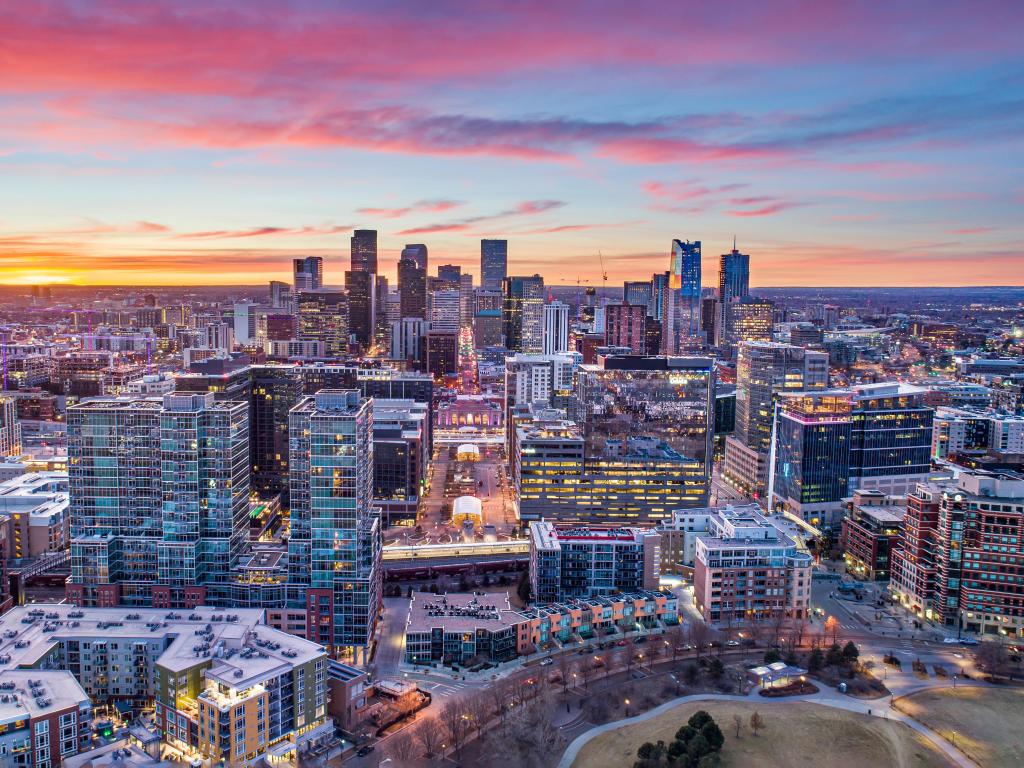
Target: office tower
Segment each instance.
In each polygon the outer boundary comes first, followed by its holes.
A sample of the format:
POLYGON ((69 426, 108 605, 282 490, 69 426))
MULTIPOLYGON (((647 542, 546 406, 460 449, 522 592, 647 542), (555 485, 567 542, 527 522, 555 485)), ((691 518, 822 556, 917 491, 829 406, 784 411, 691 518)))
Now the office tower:
POLYGON ((415 262, 418 268, 423 271, 425 276, 428 269, 428 250, 426 244, 407 244, 400 254, 400 261, 404 259, 409 259, 415 262))
POLYGON ((350 239, 351 261, 351 271, 358 272, 377 273, 377 230, 354 230, 353 234, 350 239))
POLYGON ((657 354, 661 348, 661 341, 662 325, 660 321, 648 315, 645 322, 645 354, 650 355, 657 354))
POLYGON ((503 328, 501 310, 480 310, 473 319, 474 345, 475 349, 484 349, 490 347, 503 347, 503 328))
POLYGON ((288 509, 289 476, 288 465, 289 438, 288 433, 288 414, 302 395, 302 383, 297 371, 291 366, 262 365, 249 368, 250 386, 249 410, 250 428, 250 448, 252 467, 251 485, 254 492, 267 499, 280 494, 283 508, 288 509))
POLYGON ((268 294, 271 307, 275 309, 281 309, 290 307, 292 294, 291 287, 287 283, 279 281, 270 281, 268 294))
POLYGON ((373 505, 373 405, 356 390, 325 389, 300 401, 289 414, 290 454, 289 458, 291 535, 288 546, 289 587, 293 602, 304 606, 307 612, 307 639, 323 644, 334 657, 352 658, 358 663, 366 663, 381 606, 381 547, 380 510, 373 505))
POLYGON ((473 275, 466 273, 462 273, 459 279, 460 301, 460 326, 471 326, 474 310, 473 275))
POLYGON ((769 342, 773 340, 773 324, 774 303, 768 300, 746 297, 731 300, 728 304, 723 304, 718 328, 717 345, 731 349, 736 344, 745 341, 769 342))
POLYGON ((604 358, 604 368, 588 364, 580 367, 572 416, 582 425, 586 445, 585 472, 578 495, 576 513, 559 511, 555 522, 567 521, 609 524, 651 524, 670 517, 673 509, 707 506, 712 460, 711 446, 714 396, 714 366, 711 358, 612 356, 604 358))
POLYGON ((701 241, 692 242, 675 239, 672 244, 668 282, 665 290, 662 345, 664 354, 673 355, 699 350, 704 344, 700 327, 701 273, 701 241))
POLYGON ((427 332, 422 342, 423 368, 436 379, 458 373, 458 336, 457 331, 437 331, 432 328, 427 332))
MULTIPOLYGON (((390 295, 387 277, 377 274, 375 281, 376 294, 375 299, 375 338, 378 344, 385 348, 389 345, 390 324, 392 319, 389 315, 390 310, 389 301, 390 295)), ((400 309, 400 304, 395 308, 400 309)))
POLYGON ((294 315, 290 314, 269 314, 266 318, 266 336, 268 341, 287 341, 295 338, 296 330, 296 319, 294 315))
POLYGON ((248 345, 256 342, 258 335, 258 321, 259 307, 249 302, 234 302, 232 311, 234 335, 236 342, 242 345, 248 345))
POLYGON ((507 349, 518 352, 535 353, 541 352, 543 344, 544 280, 539 274, 531 277, 517 276, 506 277, 503 282, 503 324, 504 342, 507 349))
POLYGON ((421 359, 422 341, 430 327, 430 323, 420 318, 403 318, 392 323, 391 337, 390 358, 418 364, 421 359))
POLYGON ((801 346, 809 346, 821 344, 823 340, 823 334, 821 328, 810 323, 798 323, 790 327, 790 337, 789 342, 794 345, 801 346))
POLYGON ((21 429, 17 414, 17 401, 11 396, 0 396, 0 457, 20 456, 22 450, 21 429))
POLYGON ((852 387, 853 398, 849 480, 849 493, 859 490, 876 490, 890 496, 905 496, 929 477, 934 409, 925 404, 927 389, 900 383, 882 383, 852 387))
POLYGON ((426 318, 426 273, 424 268, 419 266, 415 258, 411 255, 406 255, 407 248, 398 264, 398 287, 400 298, 400 310, 402 318, 426 318))
POLYGON ((590 598, 626 592, 655 591, 659 588, 660 534, 652 529, 628 528, 599 529, 579 528, 559 530, 551 522, 532 522, 529 527, 530 547, 529 573, 533 599, 540 603, 552 603, 581 598, 590 598))
POLYGON ((456 284, 460 284, 462 275, 461 267, 457 265, 439 265, 437 275, 438 279, 456 284))
POLYGON ((652 298, 652 285, 651 281, 625 281, 623 288, 623 300, 627 303, 633 305, 640 305, 646 308, 651 304, 652 298))
POLYGON ((704 335, 709 341, 715 341, 716 345, 719 335, 719 327, 721 324, 721 316, 720 303, 717 296, 707 296, 702 298, 701 303, 701 328, 704 335))
POLYGON ((781 508, 816 526, 827 528, 837 523, 843 497, 847 496, 851 437, 851 398, 848 392, 827 390, 819 392, 792 393, 780 394, 776 427, 776 458, 774 470, 774 489, 769 485, 769 510, 781 508))
POLYGON ((648 315, 661 323, 663 319, 663 311, 669 276, 668 272, 656 273, 652 275, 651 286, 651 297, 648 309, 648 315))
POLYGON ((736 299, 741 299, 749 296, 749 255, 740 253, 734 247, 731 253, 720 255, 719 284, 719 297, 724 305, 736 299))
POLYGON ((461 294, 459 290, 451 288, 452 283, 442 283, 443 287, 430 291, 427 295, 427 316, 432 331, 457 333, 460 327, 461 303, 461 294))
POLYGON ((348 330, 355 343, 365 350, 372 346, 375 332, 377 307, 376 303, 377 293, 375 282, 376 274, 371 271, 352 271, 345 272, 345 284, 348 297, 348 330))
POLYGON ((208 324, 205 328, 205 346, 210 349, 219 350, 229 352, 233 349, 235 342, 234 325, 224 322, 208 324))
POLYGON ((487 239, 481 239, 481 278, 480 287, 487 291, 501 291, 507 274, 507 240, 487 239))
POLYGON ((94 400, 68 408, 69 486, 72 546, 72 572, 66 592, 70 601, 83 605, 149 605, 175 607, 200 605, 225 592, 230 569, 236 565, 248 536, 248 511, 250 482, 248 404, 244 402, 216 402, 212 393, 172 393, 158 399, 94 400))
POLYGON ((316 290, 323 287, 323 259, 317 255, 303 258, 297 258, 293 260, 293 279, 294 293, 316 290))
POLYGON ((559 301, 554 301, 543 306, 542 353, 546 355, 557 354, 567 352, 569 347, 569 305, 559 301))
POLYGON ((736 433, 726 438, 722 475, 725 480, 745 494, 762 499, 768 483, 768 462, 775 402, 780 393, 807 390, 823 390, 828 384, 828 357, 826 353, 778 343, 744 342, 738 346, 736 393, 736 433))
POLYGON ((609 304, 605 309, 606 316, 605 325, 605 345, 628 348, 631 354, 642 355, 646 353, 647 345, 646 331, 647 325, 647 303, 639 304, 623 303, 625 304, 609 304))
POLYGON ((347 294, 343 291, 321 289, 316 291, 302 291, 297 298, 298 339, 308 341, 320 341, 323 346, 324 354, 330 357, 336 357, 346 353, 349 341, 349 311, 347 294))
POLYGON ((760 619, 787 618, 803 619, 807 617, 811 593, 812 558, 807 552, 798 550, 796 542, 773 525, 771 521, 757 511, 725 509, 708 516, 708 534, 697 538, 695 543, 694 604, 706 622, 727 626, 760 619))

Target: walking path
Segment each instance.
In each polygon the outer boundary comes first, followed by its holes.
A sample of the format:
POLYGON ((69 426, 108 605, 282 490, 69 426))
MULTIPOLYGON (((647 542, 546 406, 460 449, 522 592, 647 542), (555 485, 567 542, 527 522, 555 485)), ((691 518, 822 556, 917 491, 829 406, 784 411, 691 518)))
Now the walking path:
MULTIPOLYGON (((948 758, 961 768, 979 768, 978 764, 968 758, 939 734, 898 710, 889 708, 884 699, 864 700, 841 694, 830 688, 823 688, 817 694, 779 698, 760 697, 756 687, 746 696, 719 694, 696 694, 673 699, 639 715, 597 726, 582 734, 570 743, 558 764, 557 768, 571 768, 581 749, 591 740, 604 733, 623 727, 643 722, 660 715, 683 703, 703 701, 755 701, 768 708, 774 704, 799 702, 816 704, 901 722, 920 734, 942 752, 948 758)), ((922 689, 933 687, 929 685, 921 685, 922 689)))

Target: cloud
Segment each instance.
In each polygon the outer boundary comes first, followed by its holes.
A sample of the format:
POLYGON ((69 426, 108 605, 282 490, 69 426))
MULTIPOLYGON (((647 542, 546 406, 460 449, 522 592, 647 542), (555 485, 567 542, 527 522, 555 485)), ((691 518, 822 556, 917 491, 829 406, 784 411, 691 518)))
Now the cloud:
POLYGON ((195 239, 199 240, 212 239, 234 239, 260 237, 293 236, 314 236, 338 234, 350 232, 353 228, 351 225, 318 227, 310 226, 297 227, 261 226, 244 229, 230 230, 212 230, 180 233, 172 236, 178 239, 195 239))
POLYGON ((454 232, 464 231, 469 229, 469 224, 459 223, 449 223, 447 224, 434 224, 411 228, 399 231, 395 234, 404 235, 427 234, 435 233, 454 232))
POLYGON ((994 231, 994 228, 990 227, 970 227, 966 228, 962 228, 950 230, 950 234, 957 235, 965 235, 982 234, 994 231))
POLYGON ((421 200, 404 207, 389 208, 381 207, 376 208, 370 207, 357 209, 357 213, 375 217, 392 219, 401 218, 411 213, 418 212, 427 212, 436 213, 448 211, 464 204, 460 201, 441 199, 434 200, 421 200))
POLYGON ((565 201, 540 199, 523 201, 510 208, 501 211, 495 214, 473 216, 446 223, 437 223, 401 230, 395 234, 404 235, 467 231, 472 225, 523 216, 532 216, 542 214, 562 207, 566 205, 565 201))
MULTIPOLYGON (((760 217, 769 216, 800 206, 800 203, 790 202, 780 200, 759 207, 725 211, 726 215, 733 217, 760 217)), ((766 201, 772 198, 765 198, 766 201)))

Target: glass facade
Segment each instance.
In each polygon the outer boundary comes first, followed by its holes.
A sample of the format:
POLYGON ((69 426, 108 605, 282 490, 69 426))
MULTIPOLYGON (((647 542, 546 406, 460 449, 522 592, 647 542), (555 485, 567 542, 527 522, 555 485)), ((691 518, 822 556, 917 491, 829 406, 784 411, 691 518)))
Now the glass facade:
POLYGON ((930 458, 934 409, 923 404, 924 392, 903 393, 890 396, 858 398, 852 413, 852 436, 850 458, 850 478, 859 478, 928 473, 930 469, 930 458))
POLYGON ((482 239, 481 244, 481 288, 485 290, 498 291, 502 289, 502 285, 507 273, 507 240, 489 239, 482 239))
POLYGON ((847 493, 851 438, 850 400, 847 394, 820 394, 786 397, 779 411, 777 427, 776 495, 800 504, 817 504, 840 501, 847 493))

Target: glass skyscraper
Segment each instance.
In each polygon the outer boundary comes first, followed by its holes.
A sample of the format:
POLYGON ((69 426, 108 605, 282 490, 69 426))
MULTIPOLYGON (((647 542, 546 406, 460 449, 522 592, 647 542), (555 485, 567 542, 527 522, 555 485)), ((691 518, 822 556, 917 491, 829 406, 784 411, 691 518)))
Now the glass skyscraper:
POLYGON ((544 281, 540 275, 506 277, 503 283, 503 305, 502 316, 505 347, 511 351, 529 353, 541 353, 543 345, 544 281))
POLYGON ((350 240, 351 252, 351 271, 377 273, 377 230, 355 230, 350 240))
POLYGON ((663 327, 662 342, 663 352, 670 355, 699 350, 704 344, 701 329, 701 241, 687 242, 673 239, 666 296, 663 309, 663 327))
POLYGON ((507 275, 507 240, 501 239, 481 239, 481 280, 480 287, 485 290, 498 291, 502 289, 503 282, 507 275))

